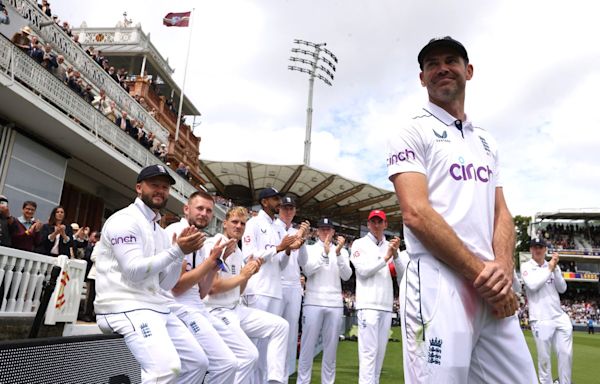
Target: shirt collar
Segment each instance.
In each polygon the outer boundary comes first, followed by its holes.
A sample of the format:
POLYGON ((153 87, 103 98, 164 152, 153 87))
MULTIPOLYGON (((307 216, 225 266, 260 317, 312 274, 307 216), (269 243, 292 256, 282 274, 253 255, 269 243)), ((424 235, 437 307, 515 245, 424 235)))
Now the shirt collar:
POLYGON ((261 209, 258 214, 258 216, 262 217, 264 219, 268 220, 269 223, 273 224, 274 220, 262 209, 261 209))
MULTIPOLYGON (((450 114, 442 108, 431 102, 428 102, 426 107, 422 108, 431 114, 443 123, 448 126, 454 126, 458 119, 450 114)), ((466 120, 461 122, 463 130, 464 128, 472 130, 473 126, 467 115, 466 115, 466 120)))
POLYGON ((18 217, 18 220, 23 224, 33 224, 33 221, 36 219, 34 218, 29 219, 31 220, 26 220, 23 215, 22 215, 18 217))
POLYGON ((377 240, 375 236, 371 233, 369 232, 367 235, 367 237, 371 239, 377 246, 380 246, 383 242, 384 239, 383 239, 380 241, 377 240))
POLYGON ((137 199, 136 197, 134 204, 142 213, 150 223, 156 222, 160 221, 161 217, 160 213, 156 213, 149 207, 138 197, 137 199))

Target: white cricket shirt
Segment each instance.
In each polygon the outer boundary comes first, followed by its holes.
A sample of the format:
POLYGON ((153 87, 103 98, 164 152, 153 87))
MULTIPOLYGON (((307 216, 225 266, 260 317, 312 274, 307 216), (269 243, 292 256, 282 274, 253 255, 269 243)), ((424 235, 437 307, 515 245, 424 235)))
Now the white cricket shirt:
POLYGON ((242 243, 242 251, 245 259, 251 255, 255 258, 263 258, 263 263, 259 271, 249 279, 244 295, 262 295, 282 299, 281 271, 286 265, 290 258, 283 252, 276 253, 276 248, 281 242, 286 233, 284 228, 276 224, 274 220, 270 218, 268 214, 261 209, 256 216, 247 221, 242 243))
MULTIPOLYGON (((414 115, 411 120, 394 129, 388 141, 388 177, 407 172, 417 172, 426 175, 429 194, 429 201, 433 209, 441 215, 467 247, 483 260, 493 260, 492 240, 494 219, 495 189, 501 186, 497 146, 496 142, 488 132, 481 128, 473 126, 470 120, 461 122, 436 105, 429 103, 426 107, 414 115)), ((404 231, 407 250, 412 258, 429 255, 428 251, 405 225, 404 231)))
POLYGON ((340 251, 340 256, 336 256, 336 247, 333 243, 330 247, 329 253, 325 255, 323 242, 319 240, 311 245, 307 246, 308 259, 303 268, 304 272, 307 277, 303 303, 306 305, 310 305, 332 307, 343 307, 343 302, 340 279, 346 281, 351 277, 352 271, 349 262, 347 249, 342 248, 340 251))
MULTIPOLYGON (((281 283, 283 287, 301 288, 300 277, 300 266, 306 265, 307 257, 307 253, 306 246, 303 244, 300 248, 291 252, 288 262, 284 269, 281 272, 281 283)), ((295 235, 298 231, 297 229, 292 227, 286 230, 286 225, 281 219, 277 219, 275 223, 279 225, 286 231, 288 235, 295 235)))
MULTIPOLYGON (((240 295, 240 285, 228 291, 215 294, 206 295, 203 300, 207 307, 212 308, 219 308, 223 307, 232 309, 239 303, 240 295)), ((220 278, 225 280, 240 274, 240 272, 244 264, 242 251, 236 246, 235 252, 228 256, 224 262, 226 268, 225 272, 221 270, 217 272, 220 278)), ((221 243, 228 241, 227 237, 222 234, 217 234, 206 242, 204 246, 207 248, 208 254, 218 239, 222 239, 221 243)))
POLYGON ((532 259, 521 265, 521 275, 525 284, 525 289, 528 301, 529 313, 530 321, 541 320, 549 320, 561 316, 564 312, 561 307, 559 293, 564 293, 568 287, 563 277, 559 266, 557 264, 553 272, 550 271, 548 261, 544 261, 543 265, 539 266, 536 261, 532 259))

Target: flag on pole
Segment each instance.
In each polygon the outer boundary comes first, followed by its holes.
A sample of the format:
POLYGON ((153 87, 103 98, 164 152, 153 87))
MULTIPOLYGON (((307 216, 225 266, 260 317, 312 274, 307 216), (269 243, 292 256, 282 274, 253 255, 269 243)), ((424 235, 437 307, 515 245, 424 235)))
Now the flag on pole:
POLYGON ((188 27, 190 19, 191 12, 176 13, 170 12, 163 19, 163 24, 168 27, 188 27))

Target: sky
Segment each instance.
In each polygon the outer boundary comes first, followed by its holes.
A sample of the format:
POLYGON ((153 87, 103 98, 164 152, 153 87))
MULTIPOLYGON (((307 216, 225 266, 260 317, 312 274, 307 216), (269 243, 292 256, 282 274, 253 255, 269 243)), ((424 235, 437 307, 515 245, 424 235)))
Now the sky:
POLYGON ((311 167, 391 190, 386 174, 385 140, 401 121, 427 102, 427 95, 418 78, 417 52, 432 38, 449 35, 465 44, 474 68, 474 78, 467 83, 466 112, 470 120, 491 132, 499 143, 504 194, 512 214, 531 215, 544 210, 600 208, 600 115, 598 106, 600 86, 600 4, 590 1, 554 1, 330 0, 229 0, 173 1, 140 0, 94 2, 63 0, 52 2, 53 12, 76 27, 85 21, 89 27, 113 27, 126 11, 134 24, 138 23, 175 70, 174 79, 182 85, 190 28, 164 28, 161 20, 167 12, 183 12, 194 8, 193 32, 185 92, 202 113, 197 131, 201 138, 201 158, 209 160, 262 162, 276 164, 301 164, 303 160, 309 75, 287 70, 294 38, 325 44, 339 59, 332 87, 316 80, 314 88, 311 159, 311 167))

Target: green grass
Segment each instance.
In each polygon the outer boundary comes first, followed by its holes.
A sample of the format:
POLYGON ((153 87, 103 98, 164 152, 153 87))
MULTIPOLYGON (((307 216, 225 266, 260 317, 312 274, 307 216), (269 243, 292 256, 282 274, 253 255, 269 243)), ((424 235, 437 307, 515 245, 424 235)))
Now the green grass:
MULTIPOLYGON (((600 383, 600 333, 593 335, 581 332, 574 332, 573 337, 574 352, 573 361, 572 382, 576 384, 600 383)), ((338 346, 336 374, 336 383, 358 383, 358 361, 357 342, 351 341, 341 341, 338 346)), ((388 342, 380 383, 384 384, 399 384, 404 383, 402 361, 402 342, 388 342)), ((315 359, 313 366, 312 383, 320 383, 321 355, 319 354, 315 359)), ((530 331, 525 331, 525 337, 537 369, 537 358, 535 344, 530 331)), ((554 354, 552 361, 553 378, 557 378, 557 363, 554 354)), ((393 338, 401 340, 400 328, 393 327, 393 338)), ((296 383, 296 375, 290 378, 290 383, 296 383)))

